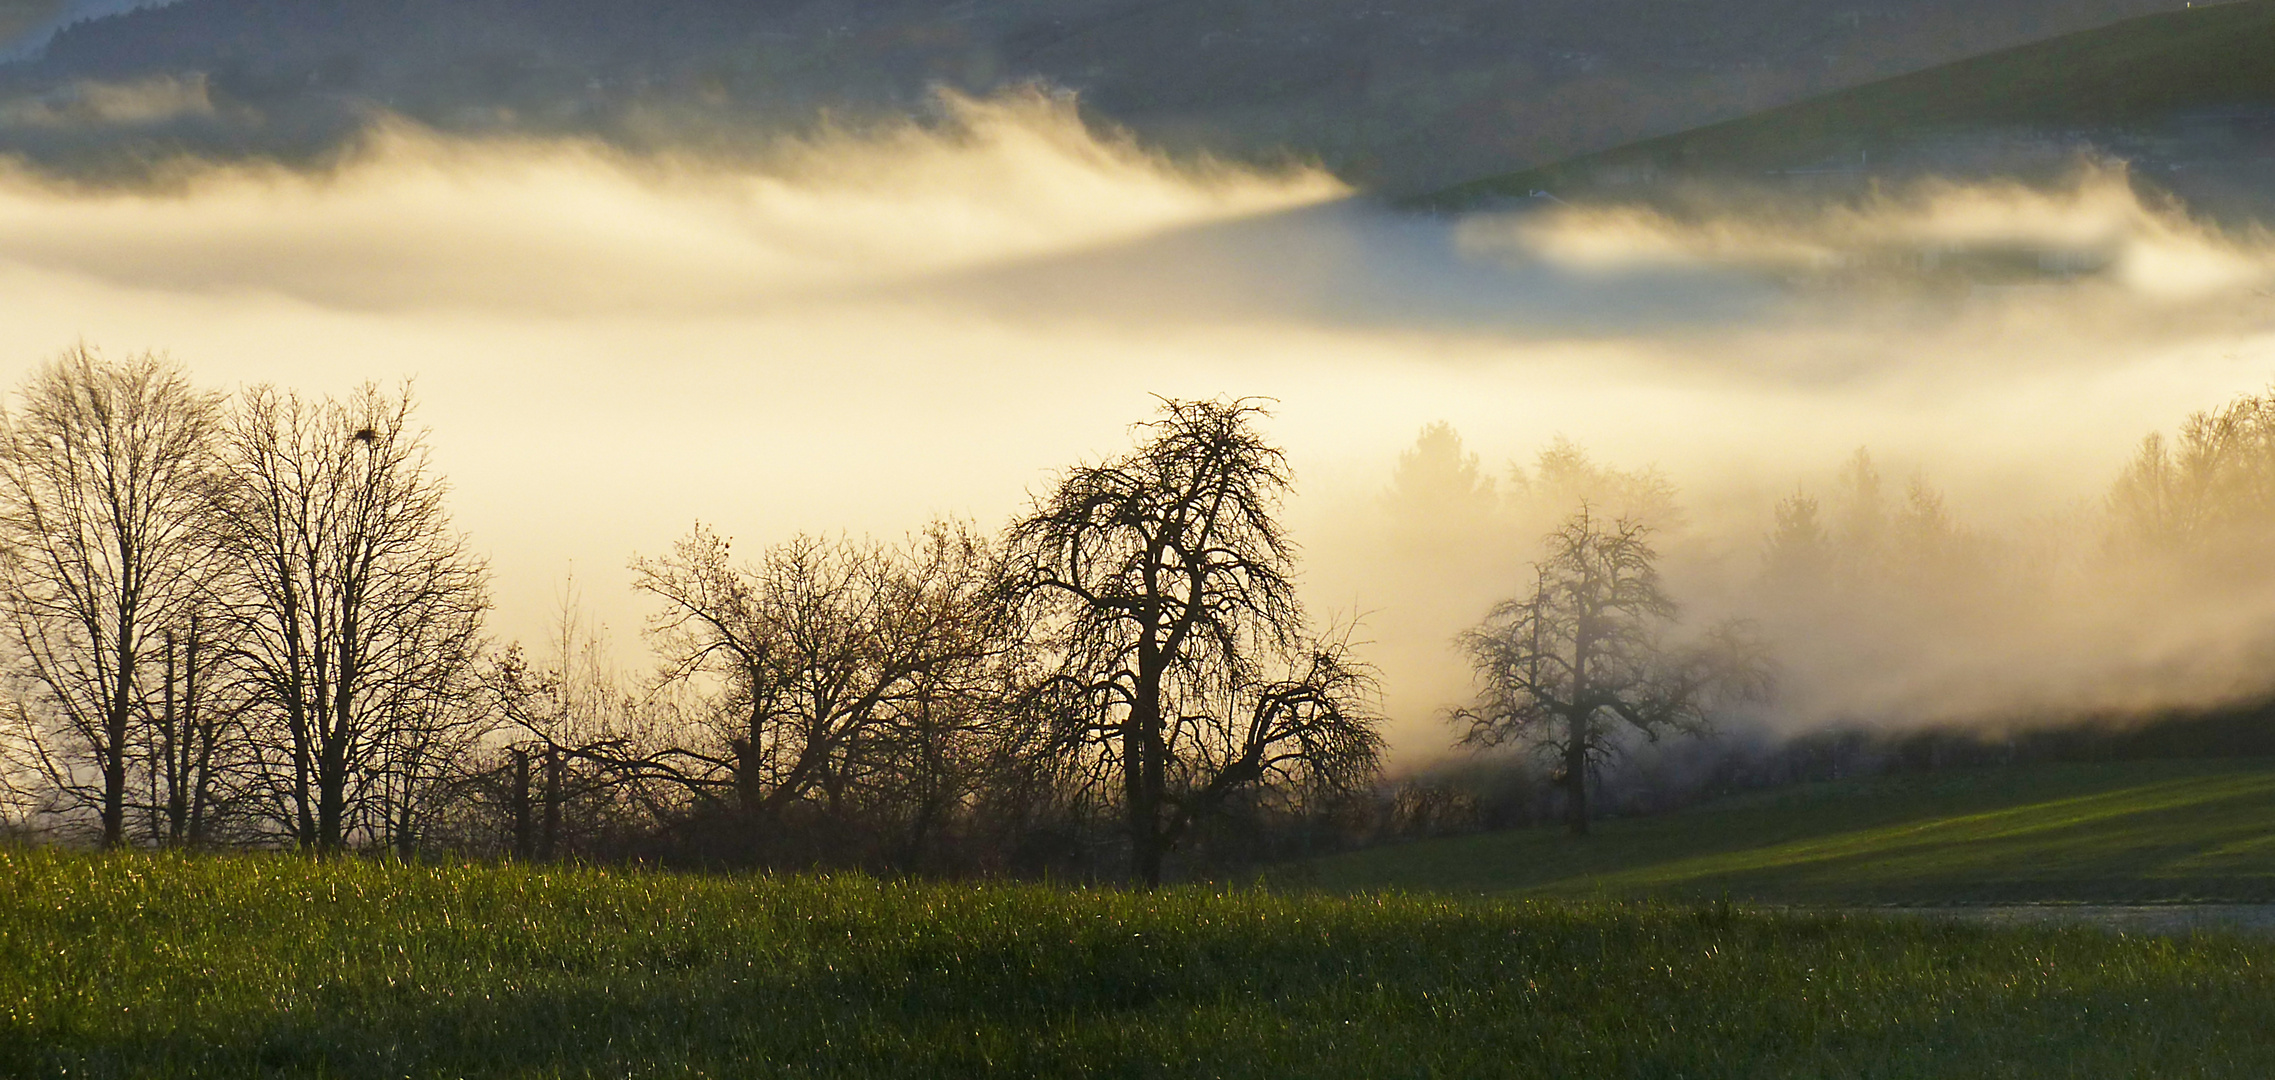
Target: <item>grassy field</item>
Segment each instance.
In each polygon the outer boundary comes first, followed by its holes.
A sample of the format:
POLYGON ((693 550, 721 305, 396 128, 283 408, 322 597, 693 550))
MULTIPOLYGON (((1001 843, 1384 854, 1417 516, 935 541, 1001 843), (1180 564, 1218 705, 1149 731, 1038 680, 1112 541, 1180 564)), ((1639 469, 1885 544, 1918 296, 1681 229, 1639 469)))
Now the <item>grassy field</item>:
POLYGON ((796 878, 706 878, 596 871, 310 862, 286 857, 106 857, 0 850, 0 1076, 1057 1076, 1458 1077, 2260 1077, 2275 1071, 2275 940, 2242 937, 2132 938, 2078 929, 1990 930, 1928 922, 1765 913, 1717 906, 1621 905, 1170 890, 1154 893, 796 878))
POLYGON ((2275 901, 2275 760, 2040 765, 1956 771, 1804 785, 1726 799, 1670 815, 1601 822, 1592 837, 1577 840, 1557 829, 1531 829, 1381 847, 1297 865, 1277 873, 1278 882, 1347 890, 1391 887, 1566 897, 1718 897, 1805 904, 2013 902, 2275 901))

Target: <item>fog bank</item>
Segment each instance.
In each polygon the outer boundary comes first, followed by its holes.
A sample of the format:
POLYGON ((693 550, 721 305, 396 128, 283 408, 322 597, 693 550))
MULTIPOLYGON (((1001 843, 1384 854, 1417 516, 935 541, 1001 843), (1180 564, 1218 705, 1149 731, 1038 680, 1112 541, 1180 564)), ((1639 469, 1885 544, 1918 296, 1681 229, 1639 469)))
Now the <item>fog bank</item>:
POLYGON ((414 376, 461 524, 495 561, 501 636, 540 639, 568 569, 628 652, 641 615, 622 568, 703 520, 752 549, 802 531, 898 534, 942 513, 1000 523, 1060 467, 1117 450, 1159 395, 1269 395, 1301 485, 1290 511, 1316 615, 1355 614, 1383 672, 1397 753, 1428 756, 1451 738, 1435 713, 1466 690, 1449 638, 1510 590, 1559 500, 1536 457, 1562 435, 1610 474, 1659 470, 1679 508, 1660 544, 1696 617, 1749 613, 1783 636, 1789 690, 1778 722, 1975 718, 2253 694, 2275 591, 2258 580, 2170 603, 2094 567, 2091 519, 2140 438, 2275 377, 2275 240, 2211 228, 2137 198, 2116 165, 2085 168, 2063 188, 1926 186, 1833 205, 1706 200, 1683 210, 1553 204, 1454 219, 1407 216, 1355 199, 1319 171, 1260 173, 1165 156, 1080 123, 1067 100, 1034 94, 949 106, 945 123, 785 142, 757 161, 626 155, 581 142, 448 140, 398 123, 323 171, 183 163, 152 189, 72 189, 11 171, 0 182, 0 360, 17 375, 77 339, 117 352, 159 347, 217 386, 269 380, 316 392, 414 376), (1803 600, 1765 593, 1763 547, 1778 500, 1807 489, 1831 506, 1855 448, 1868 446, 1896 516, 1916 475, 1955 525, 2009 553, 2047 536, 2063 555, 2021 563, 2079 569, 2021 594, 2043 617, 1979 611, 1978 583, 1953 573, 1922 580, 1966 595, 1924 614, 1828 587, 1803 600), (1461 436, 1452 471, 1474 452, 1479 484, 1398 491, 1400 455, 1439 420, 1461 436))

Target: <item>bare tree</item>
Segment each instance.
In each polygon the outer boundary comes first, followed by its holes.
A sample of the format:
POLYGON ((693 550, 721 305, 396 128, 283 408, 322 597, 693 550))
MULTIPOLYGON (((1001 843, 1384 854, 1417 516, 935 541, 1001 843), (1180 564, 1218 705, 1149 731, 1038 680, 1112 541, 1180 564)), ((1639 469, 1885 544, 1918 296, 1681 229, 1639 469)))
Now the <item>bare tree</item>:
POLYGON ((486 603, 486 568, 450 529, 443 481, 432 471, 423 429, 413 425, 410 392, 389 395, 368 384, 344 400, 311 401, 264 386, 246 391, 229 430, 227 460, 237 479, 227 503, 227 541, 247 695, 267 733, 262 771, 270 813, 303 848, 334 852, 352 841, 414 844, 422 802, 476 733, 471 680, 486 603))
POLYGON ((501 825, 499 849, 528 860, 600 854, 636 833, 651 834, 670 805, 655 770, 637 764, 662 748, 668 735, 667 710, 630 692, 610 658, 605 631, 586 615, 573 577, 564 586, 546 654, 534 662, 515 644, 485 662, 482 683, 503 723, 496 733, 504 742, 487 750, 465 787, 488 805, 493 823, 501 825))
POLYGON ((1665 732, 1696 733, 1705 730, 1715 704, 1734 699, 1757 699, 1769 691, 1769 672, 1761 651, 1735 623, 1718 626, 1696 648, 1672 649, 1660 635, 1678 608, 1662 587, 1647 525, 1625 518, 1607 526, 1584 508, 1547 538, 1547 559, 1535 565, 1535 583, 1529 593, 1497 604, 1485 621, 1459 638, 1483 686, 1476 703, 1453 711, 1452 721, 1467 727, 1462 743, 1485 748, 1520 739, 1531 741, 1560 760, 1559 779, 1567 789, 1567 824, 1576 836, 1588 832, 1590 769, 1617 748, 1609 720, 1623 723, 1653 740, 1665 732))
MULTIPOLYGON (((25 703, 25 715, 55 736, 39 741, 43 770, 68 803, 94 808, 106 847, 125 841, 136 721, 146 704, 152 640, 187 624, 206 595, 211 509, 217 485, 213 453, 221 412, 220 396, 195 390, 176 366, 150 353, 113 363, 83 345, 42 366, 25 384, 0 437, 0 613, 35 700, 25 703)), ((168 769, 161 776, 177 797, 190 777, 168 769)), ((185 744, 168 744, 173 752, 199 753, 185 744)))
POLYGON ((1381 746, 1371 702, 1371 672, 1352 658, 1344 641, 1311 638, 1293 584, 1295 549, 1278 520, 1279 500, 1292 482, 1284 456, 1253 428, 1266 411, 1252 401, 1166 401, 1156 421, 1139 425, 1141 445, 1123 457, 1071 470, 1011 531, 1028 597, 1062 659, 1061 743, 1087 767, 1091 782, 1116 789, 1131 848, 1131 876, 1149 886, 1161 880, 1164 858, 1192 826, 1252 787, 1311 794, 1348 788, 1374 775, 1381 746))
POLYGON ((2108 502, 2119 542, 2200 560, 2211 558, 2258 564, 2262 538, 2275 518, 2275 392, 2242 396, 2219 408, 2192 414, 2173 439, 2150 434, 2108 495, 2108 502))
POLYGON ((183 627, 166 629, 159 644, 157 700, 143 702, 143 755, 148 761, 145 809, 152 835, 169 845, 203 846, 213 840, 216 819, 235 794, 234 775, 245 762, 248 749, 241 738, 240 705, 227 684, 229 640, 215 637, 212 612, 223 598, 208 595, 203 612, 192 609, 183 627))
POLYGON ((665 661, 664 684, 711 686, 705 738, 651 756, 645 764, 715 805, 730 807, 750 821, 775 820, 794 806, 811 804, 840 819, 887 789, 906 787, 945 746, 940 725, 958 726, 976 720, 970 705, 981 671, 1014 643, 993 549, 965 527, 938 524, 904 548, 802 537, 768 550, 754 566, 735 566, 729 541, 699 527, 666 558, 635 560, 636 587, 665 602, 649 630, 665 661))

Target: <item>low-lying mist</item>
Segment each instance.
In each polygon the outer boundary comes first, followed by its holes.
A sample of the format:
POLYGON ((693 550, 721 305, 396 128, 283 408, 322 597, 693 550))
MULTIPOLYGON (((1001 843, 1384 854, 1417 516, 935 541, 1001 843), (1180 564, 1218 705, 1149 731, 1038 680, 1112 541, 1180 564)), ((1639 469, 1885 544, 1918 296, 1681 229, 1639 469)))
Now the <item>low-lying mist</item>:
POLYGON ((180 162, 143 187, 67 184, 15 169, 0 178, 0 358, 16 373, 81 339, 112 352, 161 348, 219 387, 266 380, 318 392, 413 377, 463 526, 495 562, 499 635, 539 640, 570 569, 630 657, 641 615, 622 568, 702 521, 753 549, 799 532, 901 534, 940 514, 1000 522, 1058 468, 1116 450, 1160 396, 1270 396, 1301 492, 1289 510, 1316 613, 1354 617, 1383 678, 1396 752, 1419 761, 1451 741, 1437 711, 1468 692, 1452 636, 1517 587, 1541 533, 1579 501, 1657 515, 1661 554, 1694 622, 1753 617, 1777 647, 1786 691, 1765 723, 2022 722, 2214 703, 2275 690, 2275 578, 2169 537, 2145 539, 2109 501, 2143 439, 2275 378, 2275 237, 2210 227, 2136 195, 2118 164, 2085 164, 2061 187, 1921 185, 1839 200, 1709 194, 1659 205, 1556 202, 1445 219, 1375 206, 1317 170, 1263 173, 1165 156, 1082 124, 1066 99, 1028 94, 949 105, 941 122, 785 141, 757 159, 627 154, 579 142, 447 139, 397 123, 322 170, 180 162))

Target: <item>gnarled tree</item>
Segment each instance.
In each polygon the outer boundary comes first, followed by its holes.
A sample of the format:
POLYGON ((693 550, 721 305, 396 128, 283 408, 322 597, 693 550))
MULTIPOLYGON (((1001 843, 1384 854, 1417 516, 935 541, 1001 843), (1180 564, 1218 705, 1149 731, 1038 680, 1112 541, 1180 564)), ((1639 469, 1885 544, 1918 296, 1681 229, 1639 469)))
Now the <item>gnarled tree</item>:
POLYGON ((1293 583, 1295 548, 1276 516, 1291 479, 1284 455, 1254 429, 1266 410, 1252 401, 1168 401, 1159 419, 1140 425, 1141 445, 1125 456, 1072 470, 1011 530, 1026 597, 1063 666, 1057 682, 1060 744, 1095 784, 1117 799, 1129 840, 1132 878, 1149 885, 1160 882, 1165 856, 1193 826, 1238 794, 1264 789, 1297 796, 1347 789, 1374 776, 1381 746, 1371 702, 1371 672, 1352 658, 1344 642, 1311 637, 1293 583))

